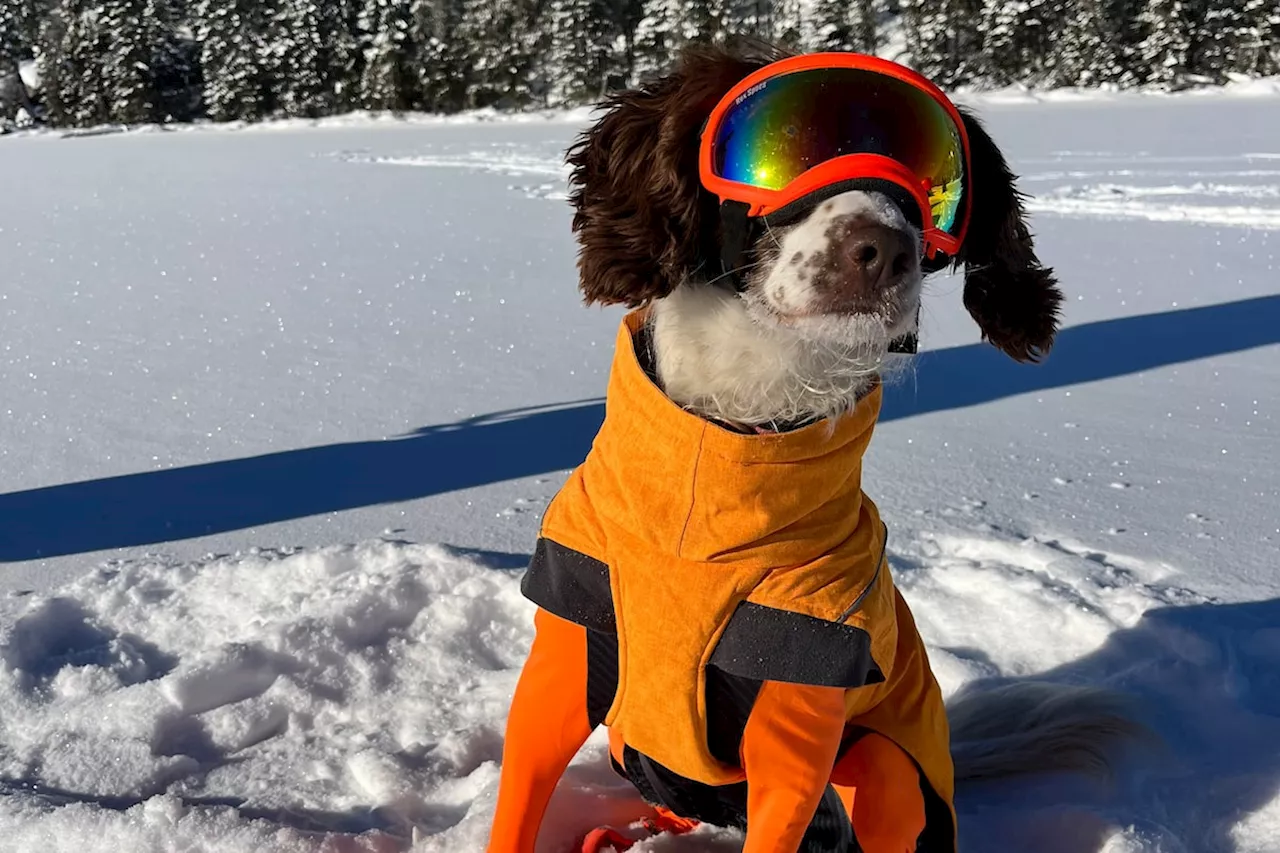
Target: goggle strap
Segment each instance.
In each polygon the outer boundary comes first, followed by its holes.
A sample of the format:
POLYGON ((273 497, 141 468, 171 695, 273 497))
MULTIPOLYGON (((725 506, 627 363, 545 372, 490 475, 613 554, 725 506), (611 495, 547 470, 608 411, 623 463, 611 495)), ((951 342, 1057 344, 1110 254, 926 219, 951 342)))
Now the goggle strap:
POLYGON ((753 231, 753 227, 749 216, 750 206, 744 202, 728 200, 720 205, 721 227, 721 261, 723 274, 730 279, 736 291, 743 292, 746 288, 746 282, 738 271, 743 264, 753 231))

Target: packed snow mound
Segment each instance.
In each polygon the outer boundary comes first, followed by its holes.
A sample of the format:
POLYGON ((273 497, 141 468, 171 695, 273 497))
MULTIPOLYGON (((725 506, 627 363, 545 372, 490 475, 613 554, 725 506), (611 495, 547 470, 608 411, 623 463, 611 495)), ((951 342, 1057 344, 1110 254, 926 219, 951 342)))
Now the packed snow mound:
POLYGON ((34 600, 0 638, 0 794, 0 849, 49 851, 215 849, 220 851, 317 850, 315 833, 401 837, 410 825, 436 832, 461 818, 478 791, 492 788, 502 744, 500 729, 518 665, 530 640, 530 617, 515 576, 438 547, 376 542, 295 553, 265 553, 192 565, 140 562, 105 567, 53 595, 34 600))

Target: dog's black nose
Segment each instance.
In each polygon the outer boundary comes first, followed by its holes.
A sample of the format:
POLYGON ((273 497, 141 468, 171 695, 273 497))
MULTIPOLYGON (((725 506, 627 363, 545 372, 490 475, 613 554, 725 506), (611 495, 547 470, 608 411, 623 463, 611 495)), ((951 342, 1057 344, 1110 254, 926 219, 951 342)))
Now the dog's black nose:
POLYGON ((849 230, 843 237, 841 249, 850 285, 859 291, 866 293, 886 285, 894 278, 907 272, 910 267, 910 248, 904 234, 896 229, 877 224, 860 224, 849 230))

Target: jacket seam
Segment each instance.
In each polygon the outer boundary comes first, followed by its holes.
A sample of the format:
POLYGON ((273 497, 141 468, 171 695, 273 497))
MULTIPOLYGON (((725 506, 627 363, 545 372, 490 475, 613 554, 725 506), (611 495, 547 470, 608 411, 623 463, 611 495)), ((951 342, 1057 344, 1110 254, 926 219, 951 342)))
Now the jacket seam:
POLYGON ((684 559, 684 545, 694 509, 697 492, 697 484, 701 464, 704 442, 708 425, 704 423, 699 433, 698 445, 691 477, 689 492, 689 502, 686 517, 682 526, 680 536, 676 550, 677 556, 684 559))

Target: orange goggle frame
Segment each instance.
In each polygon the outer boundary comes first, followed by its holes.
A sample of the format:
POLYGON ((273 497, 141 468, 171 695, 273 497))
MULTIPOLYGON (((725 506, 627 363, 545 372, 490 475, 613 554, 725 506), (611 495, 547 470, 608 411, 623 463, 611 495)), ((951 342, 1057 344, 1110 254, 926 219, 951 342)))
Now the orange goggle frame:
POLYGON ((856 53, 819 53, 787 58, 765 66, 742 80, 718 102, 702 132, 698 159, 702 185, 721 200, 745 204, 750 218, 790 212, 837 190, 890 186, 904 192, 918 206, 926 260, 942 253, 955 257, 963 242, 972 204, 969 143, 963 120, 953 103, 926 78, 895 62, 856 53))

